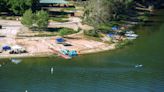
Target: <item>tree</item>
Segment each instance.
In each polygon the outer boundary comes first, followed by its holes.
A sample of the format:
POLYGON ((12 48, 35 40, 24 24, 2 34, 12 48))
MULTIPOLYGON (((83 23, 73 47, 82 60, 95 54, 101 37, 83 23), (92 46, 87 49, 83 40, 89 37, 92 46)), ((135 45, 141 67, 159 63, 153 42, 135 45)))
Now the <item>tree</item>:
POLYGON ((123 15, 124 14, 130 9, 130 5, 132 5, 133 1, 134 0, 89 0, 87 5, 85 6, 84 21, 86 21, 90 23, 91 24, 97 25, 98 24, 102 23, 106 23, 112 20, 120 18, 119 17, 119 15, 123 15))
POLYGON ((32 27, 34 23, 34 14, 33 14, 31 9, 27 10, 23 15, 22 20, 21 18, 21 23, 29 28, 33 28, 32 27))
POLYGON ((46 30, 47 27, 49 22, 48 23, 49 18, 49 14, 46 12, 42 10, 40 11, 38 11, 35 16, 35 22, 37 26, 40 31, 46 30))
POLYGON ((6 0, 0 0, 0 12, 5 11, 9 10, 8 9, 7 6, 8 8, 6 0))
POLYGON ((8 6, 9 5, 10 6, 10 10, 14 12, 16 14, 23 14, 26 10, 30 9, 34 9, 32 7, 36 5, 36 4, 40 2, 37 2, 40 0, 6 0, 8 6))
POLYGON ((21 21, 22 24, 31 29, 31 28, 35 28, 37 30, 42 31, 46 30, 46 29, 48 25, 49 16, 48 13, 42 10, 40 11, 35 12, 37 13, 32 13, 32 10, 30 9, 28 10, 24 13, 22 18, 21 21))

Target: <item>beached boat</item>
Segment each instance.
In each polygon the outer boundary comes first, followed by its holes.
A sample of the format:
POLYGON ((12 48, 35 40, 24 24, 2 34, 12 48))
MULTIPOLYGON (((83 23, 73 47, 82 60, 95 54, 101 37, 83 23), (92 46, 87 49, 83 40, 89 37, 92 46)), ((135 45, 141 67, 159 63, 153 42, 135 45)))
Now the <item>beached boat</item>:
POLYGON ((125 36, 130 37, 138 37, 138 35, 136 34, 125 34, 125 36))
POLYGON ((134 31, 126 31, 125 35, 126 34, 134 34, 134 31))
POLYGON ((65 59, 70 59, 73 58, 68 55, 65 55, 61 53, 62 54, 58 54, 59 56, 65 59))
POLYGON ((133 40, 137 38, 138 37, 125 37, 129 40, 133 40))

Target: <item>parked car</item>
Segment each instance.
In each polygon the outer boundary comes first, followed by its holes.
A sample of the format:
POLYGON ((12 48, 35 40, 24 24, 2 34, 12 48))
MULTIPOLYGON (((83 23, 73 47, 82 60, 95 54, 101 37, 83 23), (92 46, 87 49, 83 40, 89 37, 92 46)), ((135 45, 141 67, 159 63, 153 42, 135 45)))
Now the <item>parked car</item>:
POLYGON ((8 53, 12 54, 16 54, 27 53, 26 49, 20 46, 16 45, 12 47, 10 52, 8 53))

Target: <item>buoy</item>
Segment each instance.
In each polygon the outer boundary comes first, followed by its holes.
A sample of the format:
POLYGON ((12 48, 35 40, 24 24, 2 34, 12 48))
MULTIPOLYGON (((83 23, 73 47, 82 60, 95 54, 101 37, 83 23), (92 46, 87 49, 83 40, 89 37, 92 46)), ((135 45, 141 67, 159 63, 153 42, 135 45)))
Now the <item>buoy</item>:
POLYGON ((51 73, 52 75, 54 70, 52 66, 51 68, 51 73))

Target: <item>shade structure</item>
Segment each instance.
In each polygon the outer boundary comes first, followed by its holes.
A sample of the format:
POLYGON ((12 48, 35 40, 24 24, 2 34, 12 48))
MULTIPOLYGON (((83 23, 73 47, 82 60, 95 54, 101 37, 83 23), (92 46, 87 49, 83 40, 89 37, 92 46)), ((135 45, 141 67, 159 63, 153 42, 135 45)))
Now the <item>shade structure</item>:
POLYGON ((7 45, 3 45, 5 46, 2 46, 2 49, 6 51, 9 50, 11 50, 11 47, 7 45))
POLYGON ((45 3, 52 4, 68 4, 68 1, 62 0, 40 0, 40 3, 47 4, 45 3))
POLYGON ((57 43, 61 43, 65 41, 64 40, 63 38, 57 38, 56 41, 57 43))

